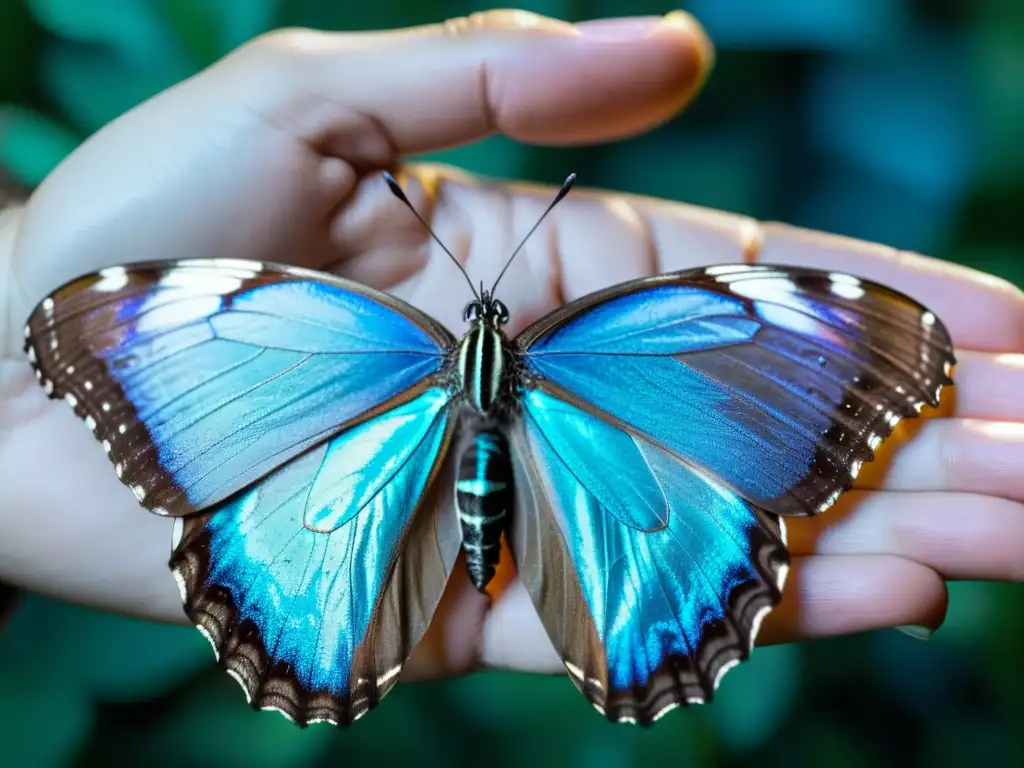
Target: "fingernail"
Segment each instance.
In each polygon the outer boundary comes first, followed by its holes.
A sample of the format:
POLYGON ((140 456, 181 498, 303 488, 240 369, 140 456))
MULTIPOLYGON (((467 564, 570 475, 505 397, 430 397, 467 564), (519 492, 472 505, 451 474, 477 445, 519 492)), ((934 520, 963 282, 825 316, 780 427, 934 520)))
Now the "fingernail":
POLYGON ((680 10, 676 10, 664 15, 658 28, 664 30, 682 30, 690 34, 696 42, 699 53, 702 82, 714 67, 715 59, 715 49, 713 44, 705 31, 698 21, 690 14, 680 10))
POLYGON ((576 28, 586 39, 611 42, 624 42, 633 41, 644 38, 662 22, 662 18, 655 16, 634 17, 603 19, 593 20, 577 23, 576 28))
POLYGON ((896 626, 897 630, 917 640, 928 641, 935 634, 936 630, 929 627, 917 625, 896 626))

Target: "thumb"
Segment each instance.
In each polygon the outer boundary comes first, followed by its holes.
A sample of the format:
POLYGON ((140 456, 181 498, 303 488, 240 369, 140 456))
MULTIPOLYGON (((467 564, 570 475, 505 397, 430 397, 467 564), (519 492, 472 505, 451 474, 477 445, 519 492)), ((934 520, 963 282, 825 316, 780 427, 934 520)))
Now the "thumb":
POLYGON ((695 21, 684 13, 571 24, 520 11, 491 11, 444 23, 403 30, 359 33, 278 30, 248 43, 207 70, 140 105, 94 135, 47 178, 36 192, 21 224, 11 266, 10 313, 19 318, 56 285, 79 274, 113 264, 200 255, 281 260, 283 254, 300 254, 316 267, 336 256, 326 222, 352 189, 359 171, 390 166, 398 157, 464 143, 498 131, 524 142, 563 144, 607 139, 638 133, 669 118, 691 98, 703 80, 711 58, 710 45, 695 21))
POLYGON ((568 144, 611 139, 641 132, 668 119, 690 100, 702 84, 712 60, 712 47, 696 20, 679 10, 664 17, 619 18, 571 24, 524 11, 488 11, 443 23, 397 31, 366 33, 328 33, 305 30, 281 30, 260 38, 223 63, 225 73, 236 73, 249 84, 249 104, 277 125, 285 124, 302 139, 355 165, 384 165, 398 157, 472 141, 495 132, 529 143, 568 144))

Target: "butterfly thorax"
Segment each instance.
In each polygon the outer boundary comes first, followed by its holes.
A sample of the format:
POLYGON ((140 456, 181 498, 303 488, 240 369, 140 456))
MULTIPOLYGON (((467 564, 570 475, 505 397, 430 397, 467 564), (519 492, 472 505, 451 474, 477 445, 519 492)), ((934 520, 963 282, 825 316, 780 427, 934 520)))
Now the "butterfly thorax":
POLYGON ((507 377, 510 371, 507 339, 500 327, 481 318, 474 321, 457 347, 456 366, 459 387, 468 401, 480 415, 490 415, 500 402, 502 392, 507 388, 507 377))

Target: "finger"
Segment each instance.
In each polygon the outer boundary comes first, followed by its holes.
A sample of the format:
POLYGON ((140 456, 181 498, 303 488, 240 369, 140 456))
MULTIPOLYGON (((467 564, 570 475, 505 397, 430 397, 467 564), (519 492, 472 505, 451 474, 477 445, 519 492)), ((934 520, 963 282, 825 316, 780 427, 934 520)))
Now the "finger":
POLYGON ((924 565, 950 580, 973 580, 1024 581, 1024 504, 984 495, 961 493, 935 493, 868 492, 853 490, 842 496, 835 506, 820 516, 787 520, 788 546, 792 555, 894 555, 924 565))
MULTIPOLYGON (((522 11, 497 10, 423 27, 384 33, 327 33, 301 29, 272 34, 239 53, 244 96, 254 107, 316 147, 322 147, 358 165, 384 166, 396 157, 459 144, 499 132, 521 141, 563 144, 603 140, 640 132, 669 118, 690 99, 704 79, 712 57, 709 40, 692 17, 679 11, 666 16, 611 19, 574 25, 522 11)), ((224 73, 233 77, 236 68, 227 66, 224 73)))
MULTIPOLYGON (((558 301, 574 299, 617 282, 646 275, 715 264, 757 260, 848 272, 885 283, 919 300, 942 318, 959 349, 1010 352, 1024 350, 1024 293, 1003 280, 961 266, 867 242, 774 224, 763 224, 746 217, 675 202, 618 193, 575 188, 546 222, 547 231, 533 236, 504 279, 504 296, 525 299, 512 319, 534 318, 558 301)), ((514 183, 497 185, 448 168, 422 165, 407 167, 407 185, 416 205, 424 211, 474 279, 493 280, 506 256, 552 200, 554 188, 514 183)), ((420 244, 438 261, 437 284, 452 277, 449 265, 441 265, 442 253, 413 228, 390 234, 378 225, 384 211, 399 228, 410 216, 389 199, 382 184, 367 184, 359 191, 360 201, 336 224, 336 236, 341 252, 364 254, 360 264, 351 264, 352 276, 386 285, 383 264, 409 258, 410 249, 420 244), (376 261, 379 271, 365 268, 376 261)))
POLYGON ((915 626, 937 629, 944 621, 948 600, 946 585, 936 572, 914 561, 888 555, 862 555, 854 556, 793 557, 792 568, 784 590, 783 600, 766 618, 758 638, 759 646, 841 635, 899 626, 915 626))
MULTIPOLYGON (((944 582, 933 570, 914 562, 889 555, 794 557, 782 601, 767 617, 758 636, 758 644, 763 645, 859 632, 888 627, 911 625, 938 628, 945 615, 947 594, 944 582)), ((484 667, 544 673, 561 673, 564 668, 543 627, 521 582, 517 579, 494 605, 486 619, 481 636, 480 664, 484 667)))
POLYGON ((950 392, 953 400, 952 414, 968 418, 1007 421, 1024 421, 1024 399, 1021 395, 1024 390, 1024 354, 996 354, 962 350, 957 350, 957 363, 953 375, 955 386, 950 392))
POLYGON ((0 473, 3 485, 0 502, 0 580, 39 593, 87 606, 165 622, 186 623, 181 598, 167 567, 172 539, 173 521, 145 512, 112 471, 103 450, 97 451, 95 438, 70 409, 47 400, 31 376, 20 392, 11 392, 6 414, 25 421, 2 421, 11 430, 0 430, 0 473), (39 467, 47 468, 42 478, 39 467))
POLYGON ((977 493, 1020 501, 1024 499, 1024 424, 1017 422, 999 422, 957 418, 922 420, 910 425, 900 424, 900 438, 883 443, 878 449, 875 461, 865 463, 855 483, 860 489, 883 489, 899 491, 935 491, 977 493), (913 440, 899 439, 913 433, 913 440))
POLYGON ((521 12, 492 11, 448 23, 387 33, 333 33, 293 30, 267 34, 193 78, 135 108, 94 135, 53 172, 35 193, 11 264, 20 295, 0 297, 19 318, 55 286, 82 273, 125 262, 203 256, 297 262, 319 268, 339 255, 328 234, 334 215, 352 195, 361 168, 390 166, 399 155, 450 146, 501 131, 521 141, 560 144, 609 139, 636 133, 669 118, 692 98, 710 67, 711 47, 697 24, 687 14, 572 25, 521 12))

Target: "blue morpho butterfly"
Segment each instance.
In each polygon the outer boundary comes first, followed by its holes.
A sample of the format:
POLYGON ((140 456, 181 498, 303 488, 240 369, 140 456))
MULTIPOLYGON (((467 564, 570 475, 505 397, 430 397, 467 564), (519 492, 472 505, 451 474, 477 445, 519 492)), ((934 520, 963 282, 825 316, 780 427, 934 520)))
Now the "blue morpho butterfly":
MULTIPOLYGON (((461 549, 476 587, 489 583, 505 534, 522 579, 571 678, 588 699, 611 720, 650 723, 674 706, 708 700, 726 671, 749 654, 761 620, 779 600, 788 560, 782 517, 820 513, 832 504, 899 421, 937 403, 954 361, 949 334, 934 314, 899 292, 840 273, 762 265, 717 266, 634 280, 571 302, 509 340, 502 331, 509 314, 492 290, 476 292, 464 312, 470 328, 461 339, 403 301, 333 275, 257 262, 201 259, 110 268, 76 279, 42 301, 28 320, 26 349, 48 394, 67 401, 100 440, 121 479, 149 511, 176 518, 171 564, 188 613, 255 707, 277 709, 302 726, 318 720, 347 725, 380 702, 429 624, 461 549)), ((397 183, 386 176, 392 191, 412 209, 397 183)), ((571 175, 549 209, 569 191, 571 175)))

